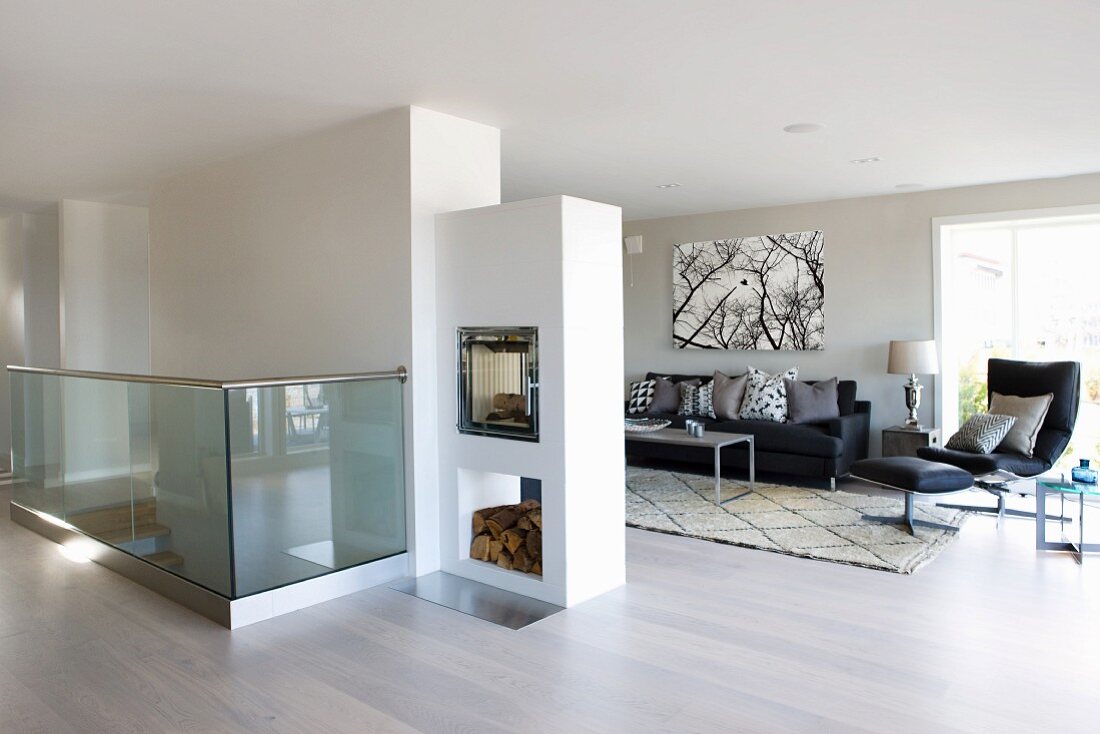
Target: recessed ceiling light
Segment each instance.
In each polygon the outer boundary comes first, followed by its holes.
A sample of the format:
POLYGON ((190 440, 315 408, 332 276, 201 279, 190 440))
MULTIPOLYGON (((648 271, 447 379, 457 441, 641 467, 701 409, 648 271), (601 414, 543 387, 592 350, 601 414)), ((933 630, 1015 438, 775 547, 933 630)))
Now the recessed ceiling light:
POLYGON ((881 162, 881 158, 876 156, 869 157, 856 159, 851 160, 850 163, 857 164, 865 164, 877 162, 881 162))
POLYGON ((896 189, 902 190, 906 190, 919 189, 924 187, 924 185, 919 183, 900 183, 895 186, 896 189))
POLYGON ((657 185, 656 188, 661 189, 667 189, 676 188, 682 185, 678 183, 667 183, 665 184, 657 185))
POLYGON ((825 126, 818 123, 797 123, 788 125, 783 128, 785 132, 798 134, 813 133, 823 130, 825 126))

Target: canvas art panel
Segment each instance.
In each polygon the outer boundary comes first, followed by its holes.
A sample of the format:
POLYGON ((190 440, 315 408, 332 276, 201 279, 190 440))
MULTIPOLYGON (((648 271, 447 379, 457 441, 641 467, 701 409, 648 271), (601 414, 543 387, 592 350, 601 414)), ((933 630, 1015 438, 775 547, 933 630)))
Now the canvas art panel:
POLYGON ((673 346, 682 349, 769 350, 824 350, 824 236, 821 230, 745 237, 674 245, 673 266, 673 346))

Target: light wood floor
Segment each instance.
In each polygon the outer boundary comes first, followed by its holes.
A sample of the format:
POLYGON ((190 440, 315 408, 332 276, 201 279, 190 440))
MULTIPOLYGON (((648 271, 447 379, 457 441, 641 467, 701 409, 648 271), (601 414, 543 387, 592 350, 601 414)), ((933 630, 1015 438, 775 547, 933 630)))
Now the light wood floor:
POLYGON ((1100 556, 1080 567, 1064 556, 1034 552, 1031 522, 1014 520, 998 533, 991 519, 972 518, 954 545, 914 576, 907 577, 638 531, 628 530, 628 586, 515 633, 384 588, 370 590, 231 633, 94 564, 77 564, 60 556, 56 545, 8 521, 5 510, 0 530, 0 732, 729 732, 755 731, 982 732, 1095 732, 1100 730, 1100 556))

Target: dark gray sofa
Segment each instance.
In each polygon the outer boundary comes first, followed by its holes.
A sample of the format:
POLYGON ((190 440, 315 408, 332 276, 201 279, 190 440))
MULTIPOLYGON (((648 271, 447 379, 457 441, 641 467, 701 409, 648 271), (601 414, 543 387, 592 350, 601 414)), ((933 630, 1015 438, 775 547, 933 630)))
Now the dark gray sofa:
MULTIPOLYGON (((688 418, 706 423, 706 430, 754 435, 756 471, 760 471, 816 477, 834 480, 848 474, 851 464, 868 456, 870 412, 871 402, 856 400, 857 382, 843 379, 838 385, 838 405, 840 417, 822 423, 799 424, 736 420, 732 421, 647 412, 646 417, 664 418, 672 422, 671 427, 682 429, 688 418)), ((713 461, 713 451, 706 448, 697 449, 647 442, 631 442, 628 435, 626 443, 627 456, 636 458, 696 462, 711 466, 713 461)), ((721 449, 723 466, 748 467, 747 446, 739 444, 721 449)), ((646 379, 664 376, 676 383, 686 379, 700 379, 704 384, 712 377, 695 375, 659 375, 651 372, 646 379)))

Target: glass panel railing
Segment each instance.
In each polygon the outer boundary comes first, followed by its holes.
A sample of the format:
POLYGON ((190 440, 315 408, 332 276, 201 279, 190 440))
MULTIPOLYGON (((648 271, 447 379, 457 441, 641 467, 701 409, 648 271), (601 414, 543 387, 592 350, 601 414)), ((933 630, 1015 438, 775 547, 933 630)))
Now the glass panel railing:
POLYGON ((225 411, 223 390, 155 384, 131 384, 131 470, 133 479, 135 554, 202 586, 226 596, 232 596, 225 411))
MULTIPOLYGON (((401 383, 393 379, 386 380, 264 387, 251 391, 259 406, 258 413, 272 417, 267 424, 274 428, 265 452, 233 451, 231 464, 237 594, 244 596, 387 557, 405 551, 404 465, 401 383)), ((230 390, 229 403, 244 405, 243 390, 230 390)), ((231 436, 247 435, 242 429, 231 436)))
POLYGON ((249 383, 224 383, 11 368, 14 502, 64 522, 71 527, 228 598, 238 598, 397 554, 406 551, 402 389, 404 372, 323 378, 311 383, 286 380, 249 383))
POLYGON ((25 507, 62 519, 65 513, 63 498, 62 459, 61 380, 58 375, 12 372, 10 376, 12 420, 13 501, 25 507))

